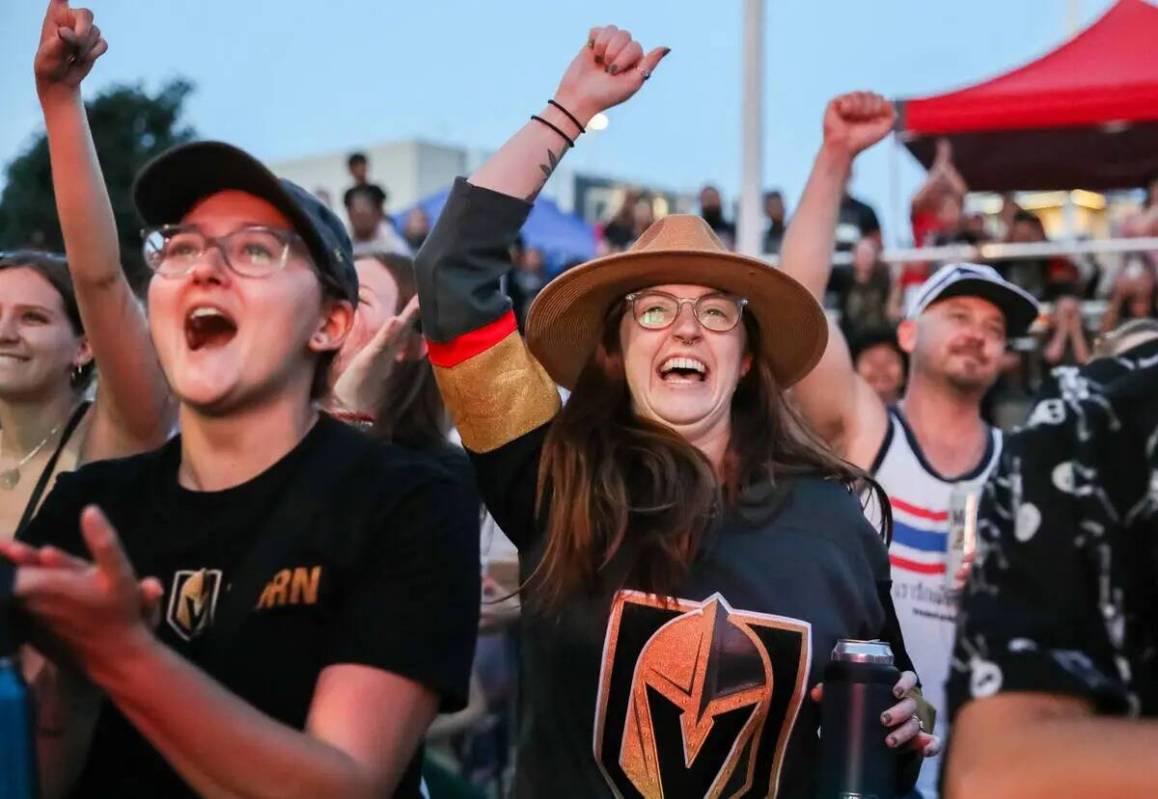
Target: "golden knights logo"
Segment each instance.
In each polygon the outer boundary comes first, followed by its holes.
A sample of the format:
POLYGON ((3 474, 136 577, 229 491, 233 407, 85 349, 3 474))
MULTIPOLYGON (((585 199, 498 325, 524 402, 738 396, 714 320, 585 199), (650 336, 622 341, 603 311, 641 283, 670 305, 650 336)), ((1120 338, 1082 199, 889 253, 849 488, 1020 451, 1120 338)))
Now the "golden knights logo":
POLYGON ((203 633, 211 625, 222 581, 222 572, 218 570, 199 569, 201 570, 180 570, 175 573, 167 611, 167 622, 184 640, 189 641, 203 633))
POLYGON ((795 619, 733 610, 718 593, 701 602, 662 599, 634 591, 619 591, 613 604, 605 642, 596 715, 594 754, 616 797, 648 799, 775 797, 783 755, 804 695, 810 666, 810 624, 795 619))

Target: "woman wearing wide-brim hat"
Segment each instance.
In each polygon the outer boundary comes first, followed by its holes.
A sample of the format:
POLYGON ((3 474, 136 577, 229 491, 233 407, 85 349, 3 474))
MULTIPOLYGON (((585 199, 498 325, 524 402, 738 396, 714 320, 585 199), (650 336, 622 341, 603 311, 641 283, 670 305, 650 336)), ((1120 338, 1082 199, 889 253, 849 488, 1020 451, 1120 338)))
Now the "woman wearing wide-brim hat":
MULTIPOLYGON (((832 455, 801 423, 783 393, 817 363, 827 341, 824 313, 801 285, 761 261, 729 253, 699 218, 672 215, 654 224, 629 251, 580 265, 546 285, 529 310, 524 344, 499 281, 510 268, 507 251, 547 178, 592 115, 632 97, 668 52, 664 47, 645 54, 625 30, 594 28, 550 102, 467 181, 458 181, 438 222, 417 258, 423 325, 441 389, 472 459, 485 500, 497 521, 520 549, 524 596, 521 706, 517 782, 519 796, 813 796, 819 751, 817 685, 834 643, 841 638, 884 638, 892 644, 900 668, 910 669, 889 596, 889 565, 882 535, 865 521, 857 492, 869 483, 863 473, 832 455), (557 384, 572 390, 561 408, 557 384)), ((922 731, 915 675, 906 670, 880 731, 912 767, 940 744, 922 731)), ((898 776, 898 794, 916 777, 913 768, 898 776)))

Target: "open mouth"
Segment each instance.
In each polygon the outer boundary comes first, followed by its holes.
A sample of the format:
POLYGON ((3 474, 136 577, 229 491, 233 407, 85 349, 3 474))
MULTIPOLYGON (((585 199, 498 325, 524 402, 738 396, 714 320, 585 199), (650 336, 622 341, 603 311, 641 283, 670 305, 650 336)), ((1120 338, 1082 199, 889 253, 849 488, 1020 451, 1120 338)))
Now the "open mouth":
POLYGON ((237 334, 237 326, 233 319, 219 309, 209 306, 196 306, 190 310, 185 319, 185 334, 187 344, 191 350, 195 351, 208 347, 220 347, 228 343, 237 334))
POLYGON ((686 357, 672 357, 664 361, 657 370, 662 381, 671 383, 704 382, 708 371, 706 365, 698 359, 686 357))

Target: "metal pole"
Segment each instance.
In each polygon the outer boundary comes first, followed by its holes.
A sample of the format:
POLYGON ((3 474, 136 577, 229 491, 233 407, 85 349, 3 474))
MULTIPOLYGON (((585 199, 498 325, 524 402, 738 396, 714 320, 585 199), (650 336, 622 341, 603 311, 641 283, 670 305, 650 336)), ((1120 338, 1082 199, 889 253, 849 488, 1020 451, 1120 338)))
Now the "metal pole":
POLYGON ((762 251, 763 207, 762 196, 763 169, 762 158, 763 74, 764 0, 744 0, 742 75, 742 141, 739 209, 737 223, 737 248, 739 252, 758 257, 762 251))

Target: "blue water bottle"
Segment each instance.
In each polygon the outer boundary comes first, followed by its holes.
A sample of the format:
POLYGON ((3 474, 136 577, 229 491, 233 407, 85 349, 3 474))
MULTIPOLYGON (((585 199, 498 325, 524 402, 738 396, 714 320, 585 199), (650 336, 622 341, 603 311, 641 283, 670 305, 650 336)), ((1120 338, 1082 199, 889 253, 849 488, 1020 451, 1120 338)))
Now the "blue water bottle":
POLYGON ((32 699, 22 674, 17 656, 17 640, 13 628, 11 596, 15 570, 9 562, 0 557, 0 799, 34 799, 38 795, 32 699))

